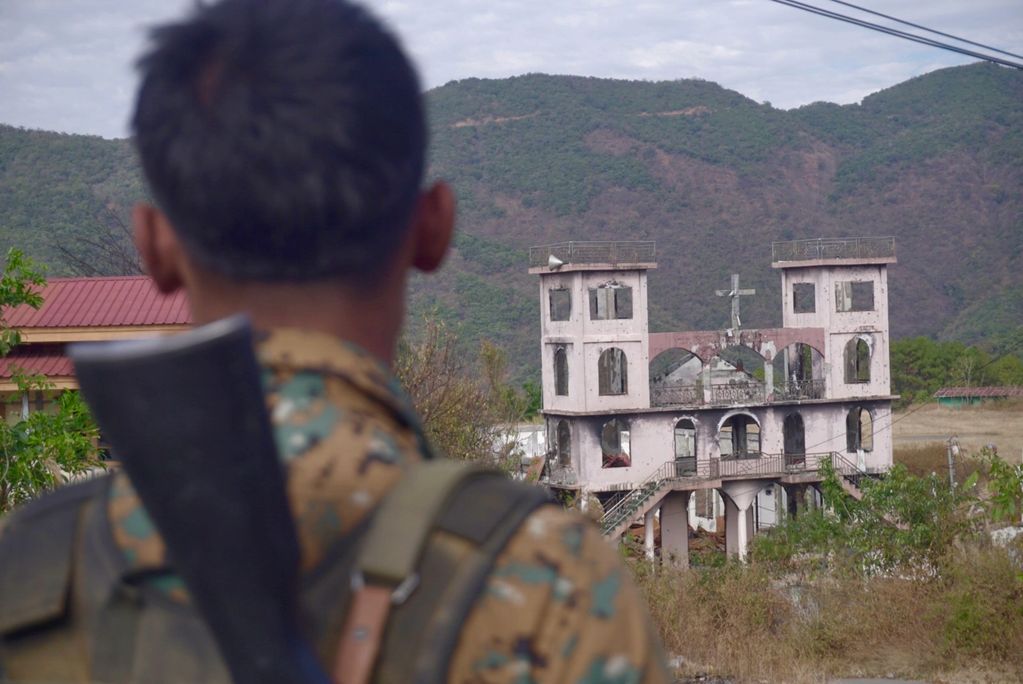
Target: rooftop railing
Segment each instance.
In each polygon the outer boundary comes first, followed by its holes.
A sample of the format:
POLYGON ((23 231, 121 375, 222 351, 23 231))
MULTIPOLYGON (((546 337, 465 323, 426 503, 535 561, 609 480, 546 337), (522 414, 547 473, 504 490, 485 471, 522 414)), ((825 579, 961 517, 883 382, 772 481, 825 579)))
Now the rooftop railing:
POLYGON ((772 242, 772 261, 777 262, 819 260, 834 259, 863 259, 895 257, 895 237, 860 237, 858 238, 824 238, 776 242, 772 242))
POLYGON ((566 264, 609 264, 616 265, 627 264, 652 263, 655 258, 655 241, 586 241, 578 242, 572 241, 543 246, 530 247, 529 262, 530 267, 548 266, 549 257, 553 256, 566 264))

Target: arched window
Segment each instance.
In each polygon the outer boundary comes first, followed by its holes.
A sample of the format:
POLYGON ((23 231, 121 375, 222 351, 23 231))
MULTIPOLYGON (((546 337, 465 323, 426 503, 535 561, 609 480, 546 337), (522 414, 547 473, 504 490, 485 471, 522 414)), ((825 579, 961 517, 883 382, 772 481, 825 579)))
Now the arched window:
POLYGON ((873 421, 871 413, 865 408, 858 406, 850 410, 847 416, 847 452, 854 452, 861 451, 868 452, 872 451, 873 445, 873 421))
POLYGON ((555 394, 558 396, 567 396, 569 392, 569 382, 567 353, 565 346, 558 346, 554 352, 554 360, 555 394))
POLYGON ((866 340, 861 337, 857 337, 848 342, 845 349, 845 383, 863 383, 870 382, 871 374, 870 368, 871 354, 870 346, 866 340))
POLYGON ((608 468, 627 467, 631 466, 631 452, 629 424, 624 418, 614 418, 603 425, 601 432, 602 468, 608 468))
POLYGON ((627 393, 627 359, 625 353, 620 349, 612 347, 602 351, 598 361, 598 387, 600 395, 621 395, 627 393))
POLYGON ((561 420, 557 422, 556 435, 556 444, 558 461, 558 465, 562 467, 569 467, 571 464, 571 430, 567 420, 561 420))
POLYGON ((721 427, 718 437, 720 451, 722 458, 760 458, 760 426, 752 417, 744 414, 737 414, 730 417, 721 427))
POLYGON ((786 466, 792 466, 801 465, 805 459, 805 431, 803 417, 798 412, 789 414, 785 417, 783 425, 784 453, 786 466))
POLYGON ((696 428, 694 423, 691 419, 683 418, 676 423, 674 429, 674 447, 676 463, 682 473, 691 473, 696 471, 697 449, 696 434, 696 428))

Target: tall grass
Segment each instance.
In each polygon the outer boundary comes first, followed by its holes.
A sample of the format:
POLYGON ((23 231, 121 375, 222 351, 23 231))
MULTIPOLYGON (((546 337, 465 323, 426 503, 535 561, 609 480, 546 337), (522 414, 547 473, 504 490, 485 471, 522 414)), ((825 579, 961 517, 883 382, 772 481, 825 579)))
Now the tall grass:
POLYGON ((927 677, 955 681, 964 669, 997 682, 1023 681, 1023 646, 1023 577, 1005 549, 977 545, 959 548, 938 578, 928 581, 834 573, 809 579, 780 575, 767 565, 727 565, 688 571, 654 567, 641 560, 632 562, 637 581, 645 594, 668 651, 718 674, 733 677, 738 681, 817 682, 831 676, 882 676, 927 677))

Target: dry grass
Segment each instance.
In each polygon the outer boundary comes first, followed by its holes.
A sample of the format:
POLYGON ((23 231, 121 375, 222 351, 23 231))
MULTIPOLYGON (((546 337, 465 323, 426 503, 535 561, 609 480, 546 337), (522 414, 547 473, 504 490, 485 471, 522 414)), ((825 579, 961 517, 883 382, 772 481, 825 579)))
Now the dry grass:
POLYGON ((995 444, 1001 457, 1010 462, 1017 463, 1023 461, 1023 401, 1000 401, 972 407, 950 408, 930 404, 920 408, 911 406, 912 413, 902 412, 896 413, 893 428, 894 447, 897 455, 906 448, 939 443, 944 444, 951 435, 957 435, 961 446, 968 452, 975 453, 988 444, 995 444))
POLYGON ((696 571, 653 570, 644 562, 634 564, 638 582, 646 595, 668 651, 683 656, 690 674, 698 670, 733 678, 739 682, 821 682, 833 677, 897 675, 906 678, 926 678, 932 681, 1023 682, 1023 582, 1005 550, 975 547, 949 563, 943 580, 926 582, 889 578, 868 579, 833 576, 802 582, 774 578, 764 567, 731 565, 696 571))

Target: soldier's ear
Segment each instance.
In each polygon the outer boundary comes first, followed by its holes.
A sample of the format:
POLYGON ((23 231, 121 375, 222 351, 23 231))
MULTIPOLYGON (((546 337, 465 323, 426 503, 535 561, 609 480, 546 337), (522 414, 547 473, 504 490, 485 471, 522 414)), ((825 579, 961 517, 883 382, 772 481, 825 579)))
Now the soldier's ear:
POLYGON ((452 239, 455 225, 455 198, 451 187, 443 182, 437 182, 421 194, 412 223, 411 229, 414 235, 414 250, 412 265, 420 271, 429 272, 436 270, 444 261, 452 239))
POLYGON ((159 208, 147 203, 139 203, 133 209, 133 228, 135 245, 140 254, 145 270, 153 279, 159 290, 164 293, 171 293, 182 287, 184 280, 184 251, 167 217, 159 208))

